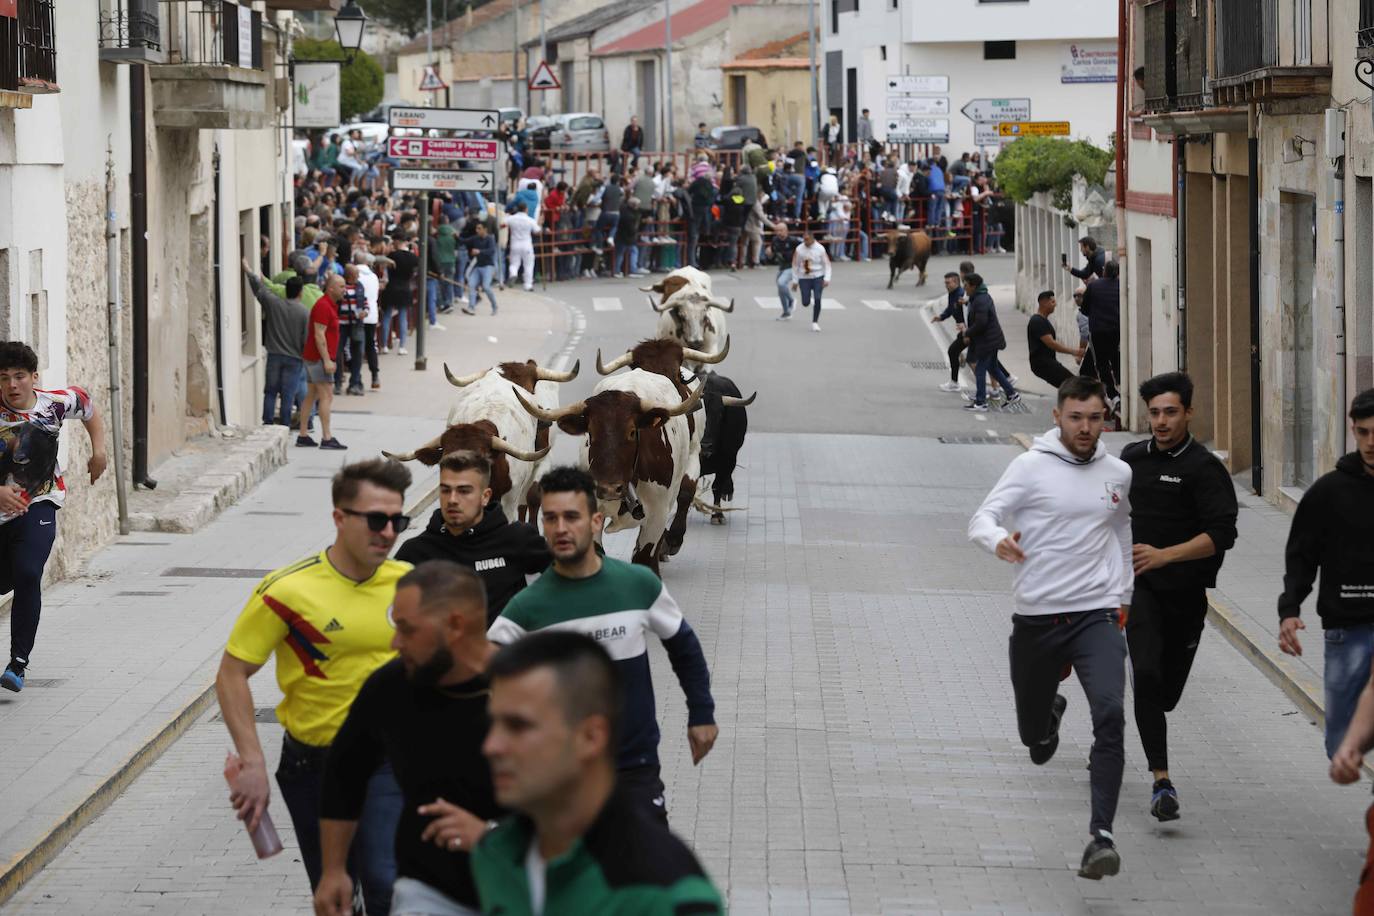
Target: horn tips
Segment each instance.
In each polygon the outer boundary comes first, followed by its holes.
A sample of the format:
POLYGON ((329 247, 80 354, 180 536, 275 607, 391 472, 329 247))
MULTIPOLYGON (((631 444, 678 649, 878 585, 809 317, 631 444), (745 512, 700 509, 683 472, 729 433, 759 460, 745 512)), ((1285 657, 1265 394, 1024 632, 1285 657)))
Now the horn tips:
POLYGON ((580 371, 580 357, 573 365, 569 371, 571 377, 576 378, 580 371))

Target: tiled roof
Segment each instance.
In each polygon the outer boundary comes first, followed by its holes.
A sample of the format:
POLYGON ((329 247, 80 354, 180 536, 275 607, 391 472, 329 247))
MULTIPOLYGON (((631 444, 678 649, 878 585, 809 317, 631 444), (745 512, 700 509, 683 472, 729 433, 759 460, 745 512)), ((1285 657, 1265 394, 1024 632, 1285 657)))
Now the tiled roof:
POLYGON ((745 52, 736 59, 738 61, 757 60, 769 58, 779 58, 785 56, 783 52, 790 50, 792 45, 804 43, 808 34, 804 31, 795 35, 774 41, 745 52))
MULTIPOLYGON (((546 42, 552 42, 591 35, 601 28, 642 10, 661 3, 663 0, 623 0, 621 2, 602 7, 589 13, 574 18, 547 31, 546 42)), ((540 42, 537 37, 524 43, 525 47, 537 46, 540 42)))
MULTIPOLYGON (((753 5, 754 0, 699 0, 701 1, 672 14, 671 29, 674 41, 687 37, 727 19, 733 6, 753 5)), ((663 49, 665 31, 663 19, 658 21, 616 41, 593 50, 593 55, 610 55, 663 49)))
POLYGON ((738 70, 747 69, 756 70, 779 69, 798 69, 809 70, 811 66, 809 58, 801 57, 787 57, 783 58, 751 59, 740 58, 721 65, 722 70, 738 70))

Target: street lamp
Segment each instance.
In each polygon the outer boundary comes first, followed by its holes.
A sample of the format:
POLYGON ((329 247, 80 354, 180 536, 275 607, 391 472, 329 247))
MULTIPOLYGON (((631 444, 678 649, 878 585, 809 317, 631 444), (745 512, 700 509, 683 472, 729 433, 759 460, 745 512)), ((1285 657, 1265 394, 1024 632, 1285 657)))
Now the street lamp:
POLYGON ((336 14, 335 25, 338 42, 344 53, 347 61, 351 62, 355 54, 360 50, 367 21, 367 17, 355 0, 348 0, 345 6, 336 14))

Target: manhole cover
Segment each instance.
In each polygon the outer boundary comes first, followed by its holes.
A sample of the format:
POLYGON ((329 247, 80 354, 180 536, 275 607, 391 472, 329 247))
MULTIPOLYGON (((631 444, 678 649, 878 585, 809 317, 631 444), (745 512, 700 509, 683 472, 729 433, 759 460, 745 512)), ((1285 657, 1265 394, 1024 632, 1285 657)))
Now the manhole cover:
POLYGON ((226 568, 171 567, 160 574, 165 577, 218 578, 234 578, 259 579, 274 571, 269 569, 226 568))
POLYGON ((948 362, 942 361, 914 361, 910 363, 911 368, 919 370, 937 370, 948 371, 949 367, 948 362))

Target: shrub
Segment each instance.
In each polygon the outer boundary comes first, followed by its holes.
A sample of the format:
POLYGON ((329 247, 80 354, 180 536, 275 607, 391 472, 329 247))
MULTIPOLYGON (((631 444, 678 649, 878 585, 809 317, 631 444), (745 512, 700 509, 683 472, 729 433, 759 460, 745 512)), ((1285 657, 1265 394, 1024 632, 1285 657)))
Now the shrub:
POLYGON ((1050 192, 1055 208, 1067 211, 1071 208, 1073 176, 1078 174, 1091 184, 1101 184, 1113 160, 1113 152, 1080 140, 1069 140, 1047 137, 1022 137, 1005 146, 995 160, 995 173, 1001 190, 1015 201, 1024 203, 1036 192, 1050 192))

